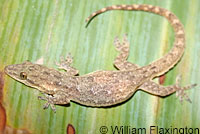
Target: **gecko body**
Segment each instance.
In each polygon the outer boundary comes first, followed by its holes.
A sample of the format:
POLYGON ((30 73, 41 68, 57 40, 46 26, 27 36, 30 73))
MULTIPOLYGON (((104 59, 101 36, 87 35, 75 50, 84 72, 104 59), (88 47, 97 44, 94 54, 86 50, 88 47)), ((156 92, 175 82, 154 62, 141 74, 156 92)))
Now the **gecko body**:
POLYGON ((10 76, 16 80, 22 82, 28 86, 33 87, 45 94, 45 97, 39 97, 40 99, 48 101, 44 106, 45 109, 50 105, 55 112, 54 104, 67 104, 71 101, 74 101, 84 105, 90 106, 99 107, 109 106, 121 103, 130 98, 136 91, 140 89, 145 91, 151 94, 159 96, 166 96, 175 92, 181 100, 185 99, 190 101, 189 97, 183 91, 193 87, 197 85, 195 84, 183 87, 179 87, 179 78, 178 76, 176 84, 169 86, 163 86, 156 83, 152 81, 152 79, 165 73, 175 65, 181 58, 183 54, 185 46, 185 38, 183 26, 179 20, 174 14, 167 10, 162 8, 150 5, 137 5, 116 5, 104 8, 100 10, 93 13, 87 20, 89 22, 97 15, 110 10, 130 10, 151 12, 159 15, 163 16, 168 19, 173 28, 175 32, 175 39, 174 44, 172 48, 168 54, 144 67, 139 67, 139 66, 129 62, 127 60, 129 52, 129 43, 125 35, 122 44, 117 37, 114 42, 116 49, 119 53, 114 62, 115 67, 120 70, 112 71, 98 71, 94 72, 81 76, 75 76, 79 73, 76 69, 70 66, 72 62, 72 58, 69 54, 65 61, 62 57, 60 64, 57 64, 60 69, 66 70, 66 72, 61 72, 51 68, 41 65, 31 63, 27 61, 21 64, 17 64, 11 65, 5 67, 5 72, 10 76))

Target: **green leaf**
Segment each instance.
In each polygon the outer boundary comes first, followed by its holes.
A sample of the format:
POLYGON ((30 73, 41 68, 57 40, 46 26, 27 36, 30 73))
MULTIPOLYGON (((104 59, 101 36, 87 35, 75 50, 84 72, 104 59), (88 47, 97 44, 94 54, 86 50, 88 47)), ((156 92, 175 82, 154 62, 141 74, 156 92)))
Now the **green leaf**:
MULTIPOLYGON (((161 57, 169 51, 172 46, 174 38, 173 30, 165 18, 154 14, 137 11, 113 11, 107 12, 96 17, 86 29, 85 19, 92 13, 101 8, 115 4, 149 4, 159 6, 167 9, 173 12, 180 20, 184 24, 186 36, 186 46, 185 53, 181 61, 170 72, 166 74, 165 85, 171 85, 175 83, 175 79, 178 74, 182 75, 181 85, 185 85, 195 83, 199 84, 200 75, 199 71, 200 63, 199 59, 200 43, 200 0, 177 0, 159 1, 137 0, 133 1, 129 0, 103 0, 99 1, 83 0, 13 0, 0 0, 0 71, 7 65, 21 63, 27 60, 35 63, 38 59, 43 60, 44 65, 52 68, 56 68, 55 61, 58 61, 60 56, 65 56, 70 52, 74 58, 73 66, 78 69, 81 75, 83 75, 98 70, 115 70, 113 63, 117 53, 113 45, 113 41, 116 36, 122 37, 124 34, 128 34, 128 39, 130 42, 130 55, 128 61, 143 66, 161 57)), ((57 111, 55 115, 51 109, 43 110, 44 101, 39 101, 37 97, 40 93, 36 90, 26 86, 12 79, 5 75, 5 82, 3 94, 3 104, 6 109, 7 119, 7 125, 17 129, 23 128, 33 133, 40 134, 55 134, 66 133, 67 125, 71 123, 77 133, 100 133, 100 126, 107 126, 110 134, 114 126, 130 126, 130 128, 145 128, 149 134, 150 126, 154 125, 166 128, 196 128, 200 126, 200 91, 197 87, 187 91, 187 93, 192 100, 192 104, 184 101, 182 105, 174 94, 163 98, 154 96, 142 91, 138 91, 127 101, 120 105, 107 108, 96 108, 88 107, 71 102, 69 106, 56 106, 57 111)))

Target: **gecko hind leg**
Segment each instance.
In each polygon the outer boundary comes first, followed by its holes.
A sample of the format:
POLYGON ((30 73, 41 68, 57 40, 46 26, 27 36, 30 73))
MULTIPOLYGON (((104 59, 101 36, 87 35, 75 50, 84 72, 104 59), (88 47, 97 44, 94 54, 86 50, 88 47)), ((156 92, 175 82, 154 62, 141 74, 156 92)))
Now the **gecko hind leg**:
POLYGON ((124 35, 123 41, 122 43, 120 42, 118 37, 115 37, 114 41, 114 45, 116 49, 119 53, 119 55, 115 58, 114 62, 114 66, 120 70, 133 70, 138 68, 139 67, 135 64, 128 62, 127 59, 129 55, 129 47, 130 45, 127 39, 127 35, 124 35))
POLYGON ((72 61, 73 63, 73 58, 70 53, 69 53, 66 58, 62 57, 60 57, 60 63, 57 63, 56 61, 56 65, 57 65, 59 69, 61 69, 65 70, 67 75, 73 75, 71 76, 77 75, 79 71, 76 69, 72 67, 71 66, 72 61))
MULTIPOLYGON (((176 84, 171 86, 163 86, 156 83, 150 80, 146 82, 139 87, 139 89, 141 89, 151 94, 158 96, 163 96, 163 97, 171 94, 175 92, 177 97, 182 103, 183 99, 184 99, 190 102, 191 102, 190 98, 188 96, 184 91, 188 89, 190 89, 196 86, 196 84, 188 85, 190 86, 180 87, 179 80, 180 82, 180 77, 178 76, 176 80, 176 84)), ((134 70, 138 68, 139 68, 139 66, 135 64, 128 62, 127 60, 129 52, 129 42, 127 41, 127 37, 125 34, 123 41, 123 43, 121 44, 118 37, 115 38, 114 43, 115 46, 117 51, 121 52, 120 53, 116 58, 114 62, 115 67, 116 67, 121 70, 134 70)))
POLYGON ((191 102, 190 98, 188 96, 184 91, 188 89, 190 89, 196 86, 198 84, 192 84, 187 86, 181 87, 180 84, 180 78, 179 75, 176 79, 176 84, 169 86, 163 86, 156 83, 152 81, 148 81, 142 84, 138 89, 144 90, 144 91, 157 96, 163 96, 161 97, 167 96, 175 92, 176 92, 176 97, 179 98, 180 102, 182 103, 183 99, 184 100, 191 102))

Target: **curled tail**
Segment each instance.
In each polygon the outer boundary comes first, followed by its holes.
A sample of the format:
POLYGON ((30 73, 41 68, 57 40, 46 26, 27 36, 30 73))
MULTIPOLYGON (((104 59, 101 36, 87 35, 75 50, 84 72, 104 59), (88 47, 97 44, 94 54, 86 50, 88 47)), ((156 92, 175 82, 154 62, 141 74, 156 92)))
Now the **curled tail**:
POLYGON ((185 37, 184 30, 183 26, 179 20, 174 14, 167 10, 166 9, 155 6, 149 5, 140 5, 134 4, 132 5, 115 5, 103 8, 93 13, 86 19, 87 25, 88 26, 92 19, 96 16, 107 11, 114 10, 118 10, 137 11, 142 11, 154 13, 165 17, 169 22, 172 26, 174 30, 175 34, 175 39, 174 44, 171 50, 166 55, 159 59, 146 66, 142 67, 144 70, 148 70, 146 76, 153 78, 162 74, 166 72, 176 64, 181 58, 184 52, 185 44, 185 37))

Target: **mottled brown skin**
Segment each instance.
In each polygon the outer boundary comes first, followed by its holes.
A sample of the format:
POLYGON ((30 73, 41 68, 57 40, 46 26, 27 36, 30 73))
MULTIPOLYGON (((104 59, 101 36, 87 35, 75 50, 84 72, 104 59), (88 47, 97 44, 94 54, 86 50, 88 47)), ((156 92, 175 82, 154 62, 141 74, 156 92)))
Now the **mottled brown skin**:
POLYGON ((151 12, 163 16, 167 18, 174 29, 175 33, 175 40, 174 45, 170 52, 161 58, 144 67, 140 67, 127 61, 129 53, 129 44, 125 35, 123 42, 121 44, 118 38, 115 39, 114 44, 116 48, 120 53, 115 59, 114 64, 119 70, 115 71, 98 71, 94 72, 81 76, 75 76, 79 71, 69 65, 72 63, 72 58, 69 54, 65 61, 62 57, 61 60, 61 64, 57 63, 60 69, 66 70, 65 74, 54 69, 48 68, 42 65, 34 64, 30 62, 25 62, 21 64, 10 65, 5 67, 5 72, 10 76, 16 80, 20 81, 28 86, 36 88, 47 96, 38 98, 48 101, 43 108, 47 108, 50 105, 55 112, 54 104, 68 104, 71 100, 87 106, 93 106, 98 107, 115 105, 124 101, 131 97, 139 88, 143 90, 154 95, 161 96, 166 96, 175 92, 177 93, 181 100, 185 99, 190 101, 189 97, 184 93, 184 90, 191 88, 197 84, 190 85, 185 87, 179 87, 179 76, 175 85, 165 87, 158 84, 150 80, 165 73, 175 65, 181 58, 183 54, 185 45, 185 38, 183 26, 175 15, 167 10, 162 8, 150 5, 116 5, 108 7, 104 8, 92 14, 87 20, 89 21, 95 16, 106 11, 113 10, 136 10, 151 12))

